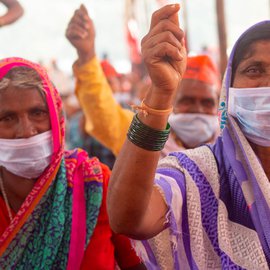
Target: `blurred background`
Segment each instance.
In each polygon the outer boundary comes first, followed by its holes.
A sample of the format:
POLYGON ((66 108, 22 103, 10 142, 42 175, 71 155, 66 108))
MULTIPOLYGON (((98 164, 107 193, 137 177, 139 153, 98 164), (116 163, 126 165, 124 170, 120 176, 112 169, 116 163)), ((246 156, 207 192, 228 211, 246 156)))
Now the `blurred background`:
MULTIPOLYGON (((131 68, 131 60, 136 62, 136 47, 139 47, 140 39, 147 33, 152 12, 160 6, 169 3, 173 3, 177 1, 155 0, 89 0, 85 1, 79 0, 19 0, 24 9, 24 15, 16 22, 0 29, 0 57, 19 56, 46 64, 52 60, 57 62, 59 67, 66 72, 71 72, 71 66, 76 57, 75 52, 65 37, 66 26, 74 11, 81 3, 85 4, 95 23, 97 35, 96 47, 99 57, 107 53, 110 60, 119 72, 128 72, 131 68)), ((270 0, 186 0, 179 1, 183 8, 180 14, 180 20, 183 27, 187 32, 188 47, 190 54, 204 52, 211 54, 217 63, 220 64, 219 45, 221 40, 224 49, 229 52, 233 43, 241 32, 246 28, 257 21, 269 19, 270 9, 270 0), (219 20, 220 30, 218 23, 218 16, 221 16, 219 20), (222 11, 225 17, 222 18, 222 11)), ((0 14, 5 12, 5 5, 0 5, 0 14)))
MULTIPOLYGON (((131 110, 133 105, 139 105, 145 96, 150 84, 150 79, 143 64, 140 52, 140 43, 143 36, 147 34, 149 27, 152 13, 163 5, 176 2, 173 0, 59 0, 17 0, 20 4, 13 0, 0 0, 0 58, 16 56, 38 62, 46 68, 50 78, 59 91, 63 101, 66 124, 66 149, 72 149, 78 147, 85 149, 90 156, 96 156, 112 169, 115 159, 114 154, 95 138, 88 133, 85 128, 86 118, 75 94, 76 78, 72 71, 72 65, 77 58, 77 53, 66 38, 65 33, 68 24, 75 10, 84 4, 94 22, 96 31, 95 48, 102 68, 109 85, 108 91, 112 91, 113 99, 124 108, 131 110), (8 3, 16 2, 17 9, 15 18, 8 23, 6 15, 8 3)), ((259 21, 270 19, 270 0, 180 0, 181 10, 179 14, 180 24, 185 33, 186 44, 189 55, 208 54, 219 69, 215 77, 222 78, 232 46, 238 37, 246 28, 259 21)), ((85 79, 89 91, 95 89, 95 85, 85 79)), ((93 104, 89 106, 90 110, 104 107, 93 104)), ((106 107, 110 110, 110 106, 106 107)))

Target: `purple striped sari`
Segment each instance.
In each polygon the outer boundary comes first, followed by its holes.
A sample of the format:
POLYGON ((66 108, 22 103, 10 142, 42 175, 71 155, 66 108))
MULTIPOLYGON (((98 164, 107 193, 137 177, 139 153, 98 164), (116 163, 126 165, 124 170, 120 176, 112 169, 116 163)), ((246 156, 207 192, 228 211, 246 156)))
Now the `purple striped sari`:
MULTIPOLYGON (((236 120, 227 113, 228 90, 231 84, 231 78, 232 62, 238 41, 235 45, 230 57, 223 85, 220 106, 220 120, 222 132, 214 144, 180 152, 173 153, 160 161, 156 174, 155 187, 159 189, 168 206, 166 228, 162 233, 147 241, 135 243, 138 254, 142 257, 149 269, 245 269, 269 269, 270 261, 270 183, 263 169, 259 160, 238 125, 236 120)), ((269 24, 270 29, 270 21, 265 21, 250 28, 241 36, 239 40, 254 27, 261 24, 269 24)))

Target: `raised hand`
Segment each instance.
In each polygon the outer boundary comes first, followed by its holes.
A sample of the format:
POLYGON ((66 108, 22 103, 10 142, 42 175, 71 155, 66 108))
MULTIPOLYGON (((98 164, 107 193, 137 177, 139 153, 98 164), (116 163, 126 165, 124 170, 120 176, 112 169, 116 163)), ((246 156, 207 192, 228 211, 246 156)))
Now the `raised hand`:
POLYGON ((180 7, 177 3, 173 5, 168 5, 155 12, 152 16, 151 24, 149 32, 142 40, 142 55, 152 81, 152 89, 156 94, 164 96, 174 94, 186 68, 186 51, 184 41, 184 32, 179 28, 178 13, 180 7))
POLYGON ((93 22, 89 16, 86 7, 82 4, 79 9, 76 10, 68 25, 66 32, 66 36, 70 43, 77 49, 78 57, 79 55, 79 60, 82 64, 88 61, 95 56, 95 31, 93 22))
MULTIPOLYGON (((168 210, 167 206, 163 197, 159 191, 153 185, 157 165, 160 155, 160 151, 149 151, 127 139, 115 163, 109 185, 109 190, 107 204, 110 221, 113 230, 118 233, 125 234, 138 239, 147 239, 152 237, 163 230, 168 210)), ((145 127, 139 128, 132 128, 138 137, 148 139, 151 133, 157 130, 164 131, 166 128, 170 109, 172 108, 174 97, 186 67, 186 51, 184 45, 184 32, 179 28, 178 17, 179 5, 169 5, 160 9, 153 14, 149 33, 142 39, 142 55, 152 81, 149 91, 144 100, 144 104, 153 111, 167 113, 154 114, 149 113, 146 117, 143 111, 139 111, 137 116, 140 122, 147 126, 147 133, 145 127)))

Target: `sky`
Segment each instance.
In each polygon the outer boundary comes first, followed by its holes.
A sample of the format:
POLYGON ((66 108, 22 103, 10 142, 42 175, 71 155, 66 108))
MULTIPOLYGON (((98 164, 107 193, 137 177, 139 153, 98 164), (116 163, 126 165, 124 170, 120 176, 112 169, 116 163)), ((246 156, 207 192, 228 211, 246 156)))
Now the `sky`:
MULTIPOLYGON (((76 53, 74 49, 65 38, 65 31, 68 23, 75 10, 81 3, 85 4, 95 23, 97 35, 96 42, 97 53, 100 57, 103 52, 107 52, 111 60, 119 71, 123 71, 127 68, 128 56, 128 50, 125 41, 123 22, 124 0, 20 0, 25 10, 25 14, 19 21, 9 26, 0 29, 0 57, 20 56, 33 61, 41 61, 46 63, 52 59, 57 59, 61 68, 71 73, 71 66, 76 57, 76 53)), ((191 50, 195 52, 200 50, 204 45, 212 47, 217 47, 217 35, 215 11, 215 0, 186 0, 187 5, 185 7, 187 12, 188 31, 189 45, 191 50)), ((228 48, 230 48, 237 38, 246 28, 255 23, 262 20, 269 19, 270 9, 269 4, 270 0, 224 0, 226 9, 226 18, 228 41, 228 48)), ((140 27, 140 37, 144 36, 147 32, 148 26, 144 25, 140 27)), ((179 16, 184 28, 183 15, 182 10, 179 16)), ((153 3, 149 9, 150 14, 156 7, 153 3)), ((0 14, 6 11, 0 5, 0 14)), ((169 1, 173 3, 178 1, 169 1)), ((147 0, 150 2, 155 0, 147 0)))

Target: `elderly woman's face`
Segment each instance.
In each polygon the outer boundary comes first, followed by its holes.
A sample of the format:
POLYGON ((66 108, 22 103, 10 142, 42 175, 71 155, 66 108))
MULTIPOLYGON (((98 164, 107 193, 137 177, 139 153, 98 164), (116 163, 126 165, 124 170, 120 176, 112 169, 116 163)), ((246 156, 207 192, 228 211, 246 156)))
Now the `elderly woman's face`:
POLYGON ((11 139, 28 138, 35 135, 42 133, 50 129, 50 121, 49 112, 45 101, 38 90, 33 88, 27 89, 20 89, 10 86, 6 89, 0 91, 0 138, 11 139))
POLYGON ((253 43, 248 51, 248 52, 244 59, 241 61, 236 70, 235 73, 234 81, 232 86, 236 88, 254 88, 270 86, 270 40, 260 40, 253 43))

